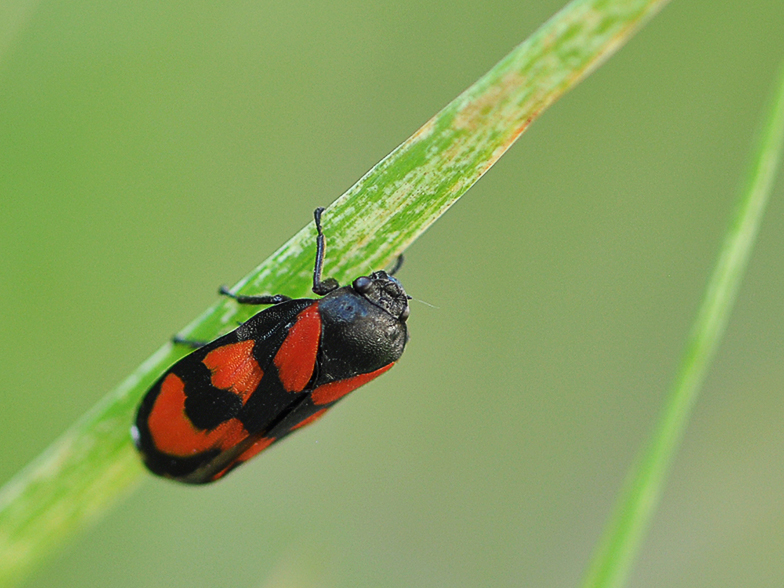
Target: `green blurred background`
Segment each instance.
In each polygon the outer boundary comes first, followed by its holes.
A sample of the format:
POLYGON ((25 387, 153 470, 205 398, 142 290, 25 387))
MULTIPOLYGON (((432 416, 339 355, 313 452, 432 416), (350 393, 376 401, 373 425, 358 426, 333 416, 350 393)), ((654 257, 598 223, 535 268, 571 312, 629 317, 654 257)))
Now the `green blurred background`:
MULTIPOLYGON (((436 307, 413 302, 409 350, 393 372, 357 392, 326 418, 210 488, 190 488, 147 477, 136 493, 66 548, 33 578, 29 586, 193 587, 575 586, 579 582, 627 470, 657 417, 730 217, 757 124, 784 51, 784 10, 779 0, 676 0, 609 62, 542 116, 495 168, 409 250, 401 278, 411 295, 436 307)), ((9 479, 176 331, 216 299, 216 285, 235 282, 310 220, 313 207, 327 204, 562 6, 560 2, 428 0, 395 5, 344 0, 329 2, 39 2, 5 0, 0 19, 0 253, 2 392, 0 483, 9 479)), ((784 344, 784 181, 779 180, 728 331, 691 425, 631 585, 641 587, 782 586, 784 541, 784 344)))

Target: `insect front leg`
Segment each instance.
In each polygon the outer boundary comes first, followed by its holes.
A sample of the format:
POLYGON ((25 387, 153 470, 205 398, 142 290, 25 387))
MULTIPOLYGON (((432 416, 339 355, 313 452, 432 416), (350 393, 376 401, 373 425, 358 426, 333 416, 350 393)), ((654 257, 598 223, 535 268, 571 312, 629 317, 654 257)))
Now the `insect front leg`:
POLYGON ((312 291, 316 294, 322 296, 339 288, 339 284, 334 278, 328 278, 322 281, 322 271, 326 247, 326 240, 321 225, 321 216, 325 209, 321 207, 315 209, 314 214, 315 223, 317 231, 317 244, 315 264, 313 276, 313 284, 312 291))
POLYGON ((389 276, 394 276, 399 271, 402 266, 404 262, 404 255, 401 253, 397 258, 392 268, 387 272, 389 276))

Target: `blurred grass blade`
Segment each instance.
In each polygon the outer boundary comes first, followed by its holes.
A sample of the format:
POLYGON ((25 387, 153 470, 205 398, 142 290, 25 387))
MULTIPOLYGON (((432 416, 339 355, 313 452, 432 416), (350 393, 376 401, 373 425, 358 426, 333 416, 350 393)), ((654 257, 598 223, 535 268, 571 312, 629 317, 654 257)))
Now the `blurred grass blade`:
POLYGON ((9 50, 13 45, 21 30, 25 27, 38 6, 40 0, 4 0, 0 5, 0 65, 2 65, 9 50))
POLYGON ((784 63, 781 69, 777 90, 764 123, 738 205, 690 335, 678 372, 662 415, 647 450, 639 456, 629 475, 612 519, 598 548, 583 584, 583 588, 619 588, 625 584, 659 500, 673 457, 679 446, 701 386, 729 319, 730 313, 757 235, 782 154, 784 142, 784 63))
MULTIPOLYGON (((368 173, 330 207, 323 218, 329 244, 325 274, 342 280, 384 265, 405 248, 476 182, 543 110, 580 81, 635 33, 646 20, 665 4, 665 0, 577 0, 567 6, 368 173)), ((20 578, 51 548, 91 520, 140 478, 142 471, 131 446, 128 432, 135 406, 156 377, 184 353, 167 344, 6 486, 0 493, 0 585, 8 585, 20 578)), ((283 292, 293 297, 308 294, 313 259, 314 233, 312 222, 240 283, 243 292, 283 292)), ((193 339, 210 340, 248 317, 248 312, 227 299, 216 303, 181 333, 193 339)))

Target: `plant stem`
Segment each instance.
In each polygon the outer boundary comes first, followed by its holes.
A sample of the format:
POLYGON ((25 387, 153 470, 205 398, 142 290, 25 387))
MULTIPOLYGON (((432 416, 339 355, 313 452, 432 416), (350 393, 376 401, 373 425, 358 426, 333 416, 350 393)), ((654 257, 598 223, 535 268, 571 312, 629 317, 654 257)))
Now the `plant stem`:
MULTIPOLYGON (((372 169, 330 207, 324 215, 324 227, 331 245, 325 273, 344 282, 371 267, 384 267, 465 193, 501 156, 540 113, 602 63, 664 5, 667 0, 574 0, 372 169)), ((136 404, 161 373, 185 352, 167 343, 0 492, 0 586, 8 586, 22 578, 52 548, 100 514, 139 479, 143 470, 130 446, 129 429, 136 404)), ((284 293, 293 297, 306 295, 311 278, 315 231, 311 223, 233 288, 234 293, 284 293)), ((229 300, 219 301, 179 333, 192 340, 211 340, 249 317, 248 312, 229 300)))
POLYGON ((660 499, 674 455, 679 447, 710 363, 715 354, 727 325, 734 302, 757 235, 781 157, 784 140, 784 66, 782 66, 777 91, 766 117, 732 222, 726 233, 724 243, 687 343, 677 375, 652 438, 631 469, 612 518, 599 545, 583 583, 583 588, 619 588, 625 585, 660 499))

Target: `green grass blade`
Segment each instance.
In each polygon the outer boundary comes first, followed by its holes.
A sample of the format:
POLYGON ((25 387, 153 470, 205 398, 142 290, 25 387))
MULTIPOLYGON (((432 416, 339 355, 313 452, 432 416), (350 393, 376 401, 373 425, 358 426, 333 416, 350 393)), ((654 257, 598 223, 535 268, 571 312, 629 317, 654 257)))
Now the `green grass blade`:
POLYGON ((662 415, 647 449, 639 458, 631 470, 612 519, 598 548, 583 584, 583 588, 616 588, 624 586, 658 503, 673 458, 679 446, 708 368, 727 325, 734 301, 757 235, 781 157, 784 143, 784 67, 782 67, 777 91, 764 124, 740 198, 739 204, 725 237, 724 243, 691 332, 678 372, 662 415))
MULTIPOLYGON (((325 273, 342 281, 388 263, 424 231, 494 164, 536 117, 622 45, 651 16, 665 4, 665 0, 576 0, 567 6, 368 173, 328 209, 324 216, 324 227, 330 243, 325 273)), ((0 585, 9 585, 23 577, 46 552, 101 513, 140 478, 143 470, 131 446, 128 432, 135 405, 161 372, 185 353, 167 344, 0 491, 0 585)), ((308 293, 313 262, 314 232, 312 222, 238 284, 244 292, 283 292, 296 297, 308 293)), ((181 334, 196 339, 211 339, 248 317, 248 313, 229 300, 221 300, 192 322, 181 334)))

